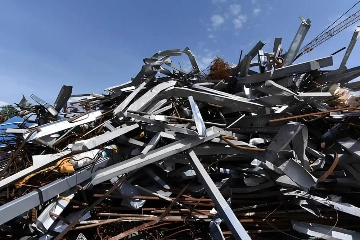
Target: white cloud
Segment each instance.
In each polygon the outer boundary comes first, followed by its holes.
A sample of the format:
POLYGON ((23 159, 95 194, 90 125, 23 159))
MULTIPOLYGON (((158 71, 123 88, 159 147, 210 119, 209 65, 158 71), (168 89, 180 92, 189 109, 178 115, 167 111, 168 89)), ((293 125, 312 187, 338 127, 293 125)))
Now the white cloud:
POLYGON ((198 63, 201 70, 203 70, 207 68, 215 58, 216 57, 202 57, 198 63))
POLYGON ((212 0, 212 3, 216 4, 219 3, 224 3, 228 0, 212 0))
POLYGON ((4 106, 9 105, 9 103, 2 101, 0 101, 0 107, 4 106))
POLYGON ((232 4, 229 6, 230 12, 232 15, 237 15, 239 14, 241 10, 241 6, 238 4, 232 4))
POLYGON ((215 36, 213 34, 209 34, 208 37, 209 39, 213 39, 215 36))
POLYGON ((221 15, 213 15, 211 18, 212 26, 215 28, 220 27, 223 23, 224 25, 225 20, 221 15))
POLYGON ((201 70, 205 70, 206 68, 210 66, 211 62, 216 58, 218 50, 216 51, 212 51, 208 49, 204 49, 198 56, 197 54, 197 59, 199 67, 201 70))
POLYGON ((244 23, 245 23, 247 19, 246 15, 239 15, 237 18, 233 19, 234 28, 237 29, 238 29, 242 28, 243 24, 244 23))
POLYGON ((258 1, 256 0, 251 0, 251 3, 254 4, 258 1))
POLYGON ((255 8, 253 11, 253 15, 257 16, 261 11, 261 9, 259 8, 255 8))

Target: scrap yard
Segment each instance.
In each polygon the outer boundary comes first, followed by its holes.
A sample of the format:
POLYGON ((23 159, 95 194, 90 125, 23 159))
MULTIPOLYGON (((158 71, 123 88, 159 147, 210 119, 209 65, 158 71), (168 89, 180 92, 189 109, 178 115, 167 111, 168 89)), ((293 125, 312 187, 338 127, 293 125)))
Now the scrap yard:
POLYGON ((144 63, 130 81, 123 80, 123 84, 107 88, 103 94, 97 93, 73 94, 73 86, 63 85, 53 104, 43 100, 40 93, 18 97, 22 100, 14 106, 18 111, 16 117, 1 115, 0 132, 0 239, 78 239, 100 239, 104 240, 129 239, 243 239, 360 239, 360 95, 360 82, 354 80, 360 76, 360 66, 347 68, 348 58, 359 59, 359 52, 351 53, 360 35, 360 27, 354 27, 360 16, 360 10, 343 20, 335 23, 307 44, 302 44, 313 22, 300 16, 300 26, 289 36, 283 36, 293 41, 286 49, 282 44, 282 38, 276 38, 270 43, 272 51, 263 50, 265 43, 260 40, 248 50, 241 51, 238 64, 229 64, 224 57, 216 57, 208 68, 200 69, 197 59, 189 48, 160 51, 143 59, 144 63), (316 47, 350 26, 355 30, 348 33, 348 41, 342 49, 330 49, 329 54, 307 61, 301 59, 309 52, 316 53, 316 47), (192 68, 186 70, 176 65, 174 59, 182 55, 188 58, 192 68), (335 65, 332 58, 343 54, 341 64, 335 65))

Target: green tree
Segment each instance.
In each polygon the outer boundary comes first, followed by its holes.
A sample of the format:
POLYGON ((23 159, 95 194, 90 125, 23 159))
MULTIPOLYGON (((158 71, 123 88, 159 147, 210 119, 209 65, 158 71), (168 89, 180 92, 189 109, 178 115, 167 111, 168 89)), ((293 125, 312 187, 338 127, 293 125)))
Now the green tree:
POLYGON ((0 115, 5 116, 9 117, 7 118, 12 118, 12 117, 20 115, 19 114, 19 110, 17 110, 14 106, 10 105, 7 105, 0 107, 0 115))

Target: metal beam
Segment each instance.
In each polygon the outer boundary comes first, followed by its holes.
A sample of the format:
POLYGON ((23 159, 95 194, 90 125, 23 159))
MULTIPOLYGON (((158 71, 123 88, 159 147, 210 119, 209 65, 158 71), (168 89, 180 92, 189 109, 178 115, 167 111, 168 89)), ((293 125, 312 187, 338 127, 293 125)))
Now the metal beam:
POLYGON ((153 150, 147 153, 146 155, 142 154, 139 155, 122 162, 101 170, 95 173, 92 182, 93 185, 96 185, 112 178, 120 175, 140 168, 176 154, 187 150, 188 149, 210 140, 214 138, 219 137, 221 132, 215 132, 212 134, 208 134, 208 136, 204 138, 200 138, 190 137, 167 145, 158 149, 153 150))
POLYGON ((138 124, 134 124, 132 125, 123 127, 119 127, 110 132, 106 132, 98 136, 89 139, 76 142, 75 143, 72 147, 72 151, 86 151, 94 148, 106 142, 113 140, 113 139, 131 131, 139 127, 139 125, 138 124))
POLYGON ((333 64, 333 60, 332 56, 327 56, 329 57, 326 57, 301 63, 288 66, 276 69, 275 69, 273 73, 270 71, 260 74, 256 74, 248 76, 239 80, 241 84, 242 83, 251 84, 265 82, 266 80, 289 76, 295 74, 308 72, 314 70, 334 65, 333 64))
POLYGON ((339 67, 340 71, 345 70, 346 70, 346 64, 355 45, 360 35, 360 26, 356 28, 353 35, 346 52, 341 63, 339 67))
POLYGON ((301 24, 290 46, 285 58, 284 62, 284 66, 286 66, 291 65, 295 58, 306 35, 311 26, 311 22, 310 19, 304 20, 306 19, 300 18, 301 20, 301 24))
POLYGON ((186 97, 191 96, 197 101, 211 103, 219 105, 229 109, 234 112, 238 112, 244 110, 248 110, 252 111, 256 113, 263 108, 263 104, 254 103, 245 98, 231 98, 227 96, 222 96, 220 97, 216 95, 207 93, 184 88, 180 88, 174 87, 164 91, 164 95, 170 97, 181 97, 188 98, 186 97))
POLYGON ((151 103, 156 96, 161 92, 167 89, 167 88, 175 86, 177 82, 175 81, 169 81, 167 82, 161 83, 157 85, 148 91, 140 97, 133 103, 129 106, 128 110, 135 111, 142 111, 147 105, 151 103))
POLYGON ((148 77, 147 79, 140 84, 128 97, 117 106, 113 112, 113 113, 115 116, 123 111, 128 105, 135 97, 146 85, 150 80, 148 77))
MULTIPOLYGON (((30 141, 36 138, 39 138, 53 134, 58 132, 64 130, 77 126, 94 121, 103 113, 100 111, 96 111, 87 114, 81 117, 80 117, 73 122, 69 122, 68 120, 59 121, 52 123, 42 125, 39 127, 40 131, 36 133, 35 133, 29 138, 29 142, 30 141)), ((27 133, 23 135, 24 139, 26 139, 27 138, 29 133, 27 133)))
POLYGON ((296 191, 295 191, 284 193, 284 195, 290 195, 304 198, 313 200, 321 204, 332 208, 339 211, 355 216, 360 217, 360 208, 357 207, 348 203, 336 202, 326 199, 320 197, 314 196, 304 191, 300 191, 298 190, 296 191))
POLYGON ((64 177, 54 181, 27 194, 21 197, 0 206, 0 225, 1 225, 12 219, 33 208, 42 204, 68 189, 84 182, 91 178, 92 173, 109 165, 111 165, 112 161, 108 161, 111 159, 101 159, 93 165, 85 167, 84 169, 69 176, 64 177))
POLYGON ((235 239, 240 239, 244 240, 246 239, 250 240, 251 238, 241 224, 228 204, 214 183, 196 155, 193 150, 188 150, 188 154, 190 158, 190 162, 196 172, 198 178, 201 182, 209 195, 215 204, 223 219, 225 219, 225 222, 231 231, 235 239))
POLYGON ((71 150, 65 150, 65 151, 55 154, 41 155, 37 155, 33 156, 33 165, 25 169, 15 173, 6 178, 1 180, 0 183, 0 189, 10 184, 19 179, 24 177, 29 174, 55 161, 65 157, 71 153, 71 150))

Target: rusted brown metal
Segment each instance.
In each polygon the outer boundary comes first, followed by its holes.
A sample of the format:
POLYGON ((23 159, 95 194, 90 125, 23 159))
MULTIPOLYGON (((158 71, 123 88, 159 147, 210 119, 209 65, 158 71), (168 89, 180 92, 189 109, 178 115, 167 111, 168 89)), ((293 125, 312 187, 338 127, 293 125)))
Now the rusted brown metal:
POLYGON ((140 231, 144 229, 154 225, 161 221, 168 213, 177 201, 182 195, 186 189, 187 189, 190 184, 190 183, 182 189, 178 194, 176 198, 173 200, 172 201, 166 209, 156 220, 145 223, 139 226, 124 232, 118 235, 111 238, 109 239, 111 240, 115 240, 122 239, 134 233, 135 232, 140 231))

